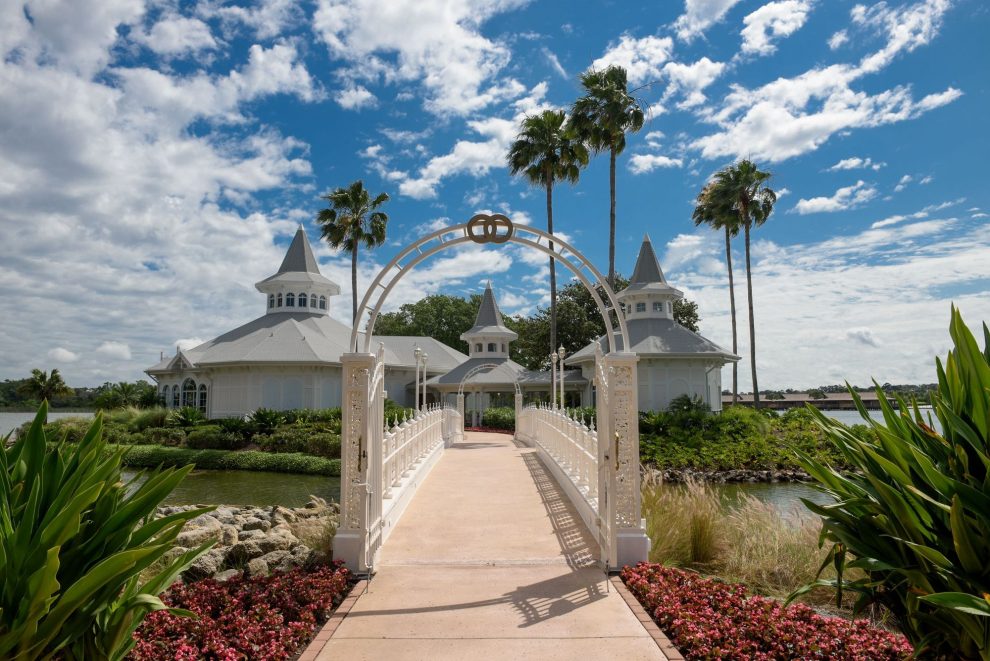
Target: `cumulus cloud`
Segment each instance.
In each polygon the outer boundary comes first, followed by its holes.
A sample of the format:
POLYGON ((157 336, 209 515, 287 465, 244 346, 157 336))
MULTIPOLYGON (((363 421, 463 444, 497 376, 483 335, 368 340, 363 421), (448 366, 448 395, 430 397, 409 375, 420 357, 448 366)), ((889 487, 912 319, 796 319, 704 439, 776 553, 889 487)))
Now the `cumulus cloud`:
POLYGON ((848 33, 844 30, 839 30, 830 37, 828 41, 828 45, 831 50, 837 50, 849 40, 848 33))
POLYGON ((777 50, 773 40, 788 37, 801 28, 805 23, 811 8, 811 0, 779 0, 765 5, 746 16, 743 20, 745 26, 741 32, 743 39, 742 52, 747 54, 768 55, 777 50))
POLYGON ((682 159, 655 154, 633 154, 629 160, 629 169, 634 174, 645 174, 659 168, 677 168, 682 167, 683 163, 682 159))
POLYGON ((843 159, 827 169, 829 171, 834 171, 860 169, 864 169, 869 168, 875 170, 879 170, 886 166, 886 162, 875 162, 869 157, 865 158, 855 157, 851 157, 846 159, 843 159))
POLYGON ((234 5, 217 5, 210 3, 202 3, 198 9, 201 14, 208 17, 218 16, 226 26, 234 28, 244 26, 252 30, 258 39, 267 39, 278 36, 293 25, 303 21, 304 13, 297 0, 257 0, 249 7, 234 5))
POLYGON ((374 107, 378 104, 376 96, 363 86, 359 85, 355 85, 339 92, 335 99, 338 104, 345 109, 354 110, 359 110, 365 108, 374 107))
POLYGON ((795 210, 802 215, 826 212, 834 212, 852 209, 862 205, 876 197, 878 193, 876 187, 859 179, 854 185, 840 188, 831 196, 806 199, 800 199, 795 206, 795 210))
POLYGON ((103 341, 95 351, 101 355, 122 360, 130 360, 132 356, 130 347, 127 343, 116 341, 103 341))
POLYGON ((908 174, 904 174, 900 179, 894 189, 895 192, 899 192, 905 189, 909 183, 913 182, 913 177, 908 174))
POLYGON ((670 60, 673 49, 673 40, 668 37, 647 36, 642 38, 636 38, 628 34, 623 34, 618 42, 612 43, 604 54, 592 62, 591 69, 600 70, 612 65, 620 66, 626 69, 628 80, 631 85, 636 86, 662 78, 663 66, 670 60))
POLYGON ((47 354, 48 359, 60 363, 72 363, 79 360, 79 355, 69 350, 62 347, 57 347, 48 351, 47 354))
POLYGON ((704 33, 707 28, 721 21, 725 15, 740 0, 685 0, 684 13, 677 18, 673 25, 678 37, 683 40, 688 41, 704 33))
POLYGON ((217 47, 217 43, 212 34, 208 25, 200 19, 180 16, 171 15, 160 19, 151 28, 148 32, 136 32, 135 40, 145 45, 151 50, 160 55, 171 56, 191 55, 203 50, 211 50, 217 47))
POLYGON ((422 85, 425 92, 425 109, 439 115, 466 115, 525 90, 514 78, 491 83, 510 60, 511 52, 506 44, 486 38, 480 32, 480 27, 493 16, 526 4, 525 0, 462 0, 454 3, 441 0, 319 0, 313 19, 314 29, 334 57, 348 64, 337 72, 342 78, 372 82, 397 83, 414 81, 422 85))

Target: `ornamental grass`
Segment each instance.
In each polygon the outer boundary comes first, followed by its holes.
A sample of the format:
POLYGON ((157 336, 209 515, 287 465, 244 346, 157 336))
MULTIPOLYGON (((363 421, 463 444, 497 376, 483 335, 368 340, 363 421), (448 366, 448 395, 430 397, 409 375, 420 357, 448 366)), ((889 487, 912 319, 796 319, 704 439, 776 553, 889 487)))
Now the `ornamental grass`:
POLYGON ((786 606, 776 600, 750 594, 745 586, 706 578, 692 572, 651 563, 623 568, 622 579, 660 627, 688 660, 730 659, 744 661, 768 661, 800 659, 826 659, 832 661, 890 661, 910 658, 913 649, 904 636, 887 631, 865 621, 823 616, 804 604, 786 606))

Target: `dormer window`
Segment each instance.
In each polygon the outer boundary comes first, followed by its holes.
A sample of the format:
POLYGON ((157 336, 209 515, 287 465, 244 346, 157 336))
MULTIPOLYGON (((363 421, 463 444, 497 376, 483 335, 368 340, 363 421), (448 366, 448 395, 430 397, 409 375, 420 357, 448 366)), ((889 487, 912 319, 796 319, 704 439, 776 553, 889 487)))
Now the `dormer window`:
POLYGON ((319 299, 319 309, 323 310, 327 309, 327 304, 326 297, 324 296, 320 296, 319 299))
POLYGON ((283 305, 283 296, 281 293, 277 294, 277 307, 281 308, 283 305))
POLYGON ((307 294, 305 293, 300 293, 298 299, 299 303, 299 307, 303 308, 307 307, 307 294))
POLYGON ((645 302, 637 302, 635 305, 635 311, 638 313, 645 312, 646 310, 646 306, 645 302))
POLYGON ((268 298, 268 308, 271 309, 275 307, 275 298, 274 294, 270 294, 268 298))
POLYGON ((286 294, 285 303, 286 307, 295 307, 295 297, 293 293, 286 294))

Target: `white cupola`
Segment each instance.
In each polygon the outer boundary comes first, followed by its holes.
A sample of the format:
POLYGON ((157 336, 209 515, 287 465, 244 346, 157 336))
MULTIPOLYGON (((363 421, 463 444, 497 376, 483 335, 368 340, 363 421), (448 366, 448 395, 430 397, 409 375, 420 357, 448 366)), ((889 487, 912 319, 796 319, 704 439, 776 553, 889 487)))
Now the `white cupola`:
POLYGON ((650 238, 646 235, 641 246, 629 285, 616 295, 625 312, 625 318, 629 320, 659 318, 673 319, 673 302, 684 298, 683 292, 669 285, 666 281, 653 248, 650 238))
POLYGON ((491 358, 509 358, 509 346, 512 341, 518 338, 517 334, 504 325, 501 313, 498 307, 489 281, 484 292, 474 326, 459 337, 469 344, 469 355, 472 359, 476 357, 491 358))
POLYGON ((286 313, 327 315, 329 310, 329 299, 340 293, 340 287, 321 274, 304 228, 300 225, 276 274, 256 283, 256 288, 266 296, 266 310, 268 314, 286 313))

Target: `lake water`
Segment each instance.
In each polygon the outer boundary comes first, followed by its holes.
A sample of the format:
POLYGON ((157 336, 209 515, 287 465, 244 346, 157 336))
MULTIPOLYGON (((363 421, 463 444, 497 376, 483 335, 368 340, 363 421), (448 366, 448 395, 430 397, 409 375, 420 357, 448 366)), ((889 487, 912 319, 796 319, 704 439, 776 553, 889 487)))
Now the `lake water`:
MULTIPOLYGON (((36 413, 32 412, 0 412, 0 437, 4 436, 18 428, 25 423, 31 421, 35 418, 36 413)), ((94 414, 91 412, 71 412, 49 411, 48 419, 51 421, 68 417, 73 417, 92 418, 94 414)))
MULTIPOLYGON (((847 425, 860 424, 865 424, 865 423, 858 411, 822 411, 825 415, 847 425)), ((930 412, 931 414, 931 423, 933 428, 937 431, 941 431, 939 420, 935 416, 931 409, 921 409, 922 417, 927 421, 930 412)), ((872 410, 867 412, 872 419, 876 420, 882 423, 884 420, 882 411, 876 410, 872 410)))
MULTIPOLYGON (((299 507, 305 505, 312 494, 327 500, 339 501, 340 489, 340 477, 291 474, 257 471, 230 471, 204 470, 191 472, 164 502, 171 505, 217 504, 261 506, 280 505, 288 507, 299 507)), ((125 481, 131 479, 137 471, 124 470, 125 481)))

